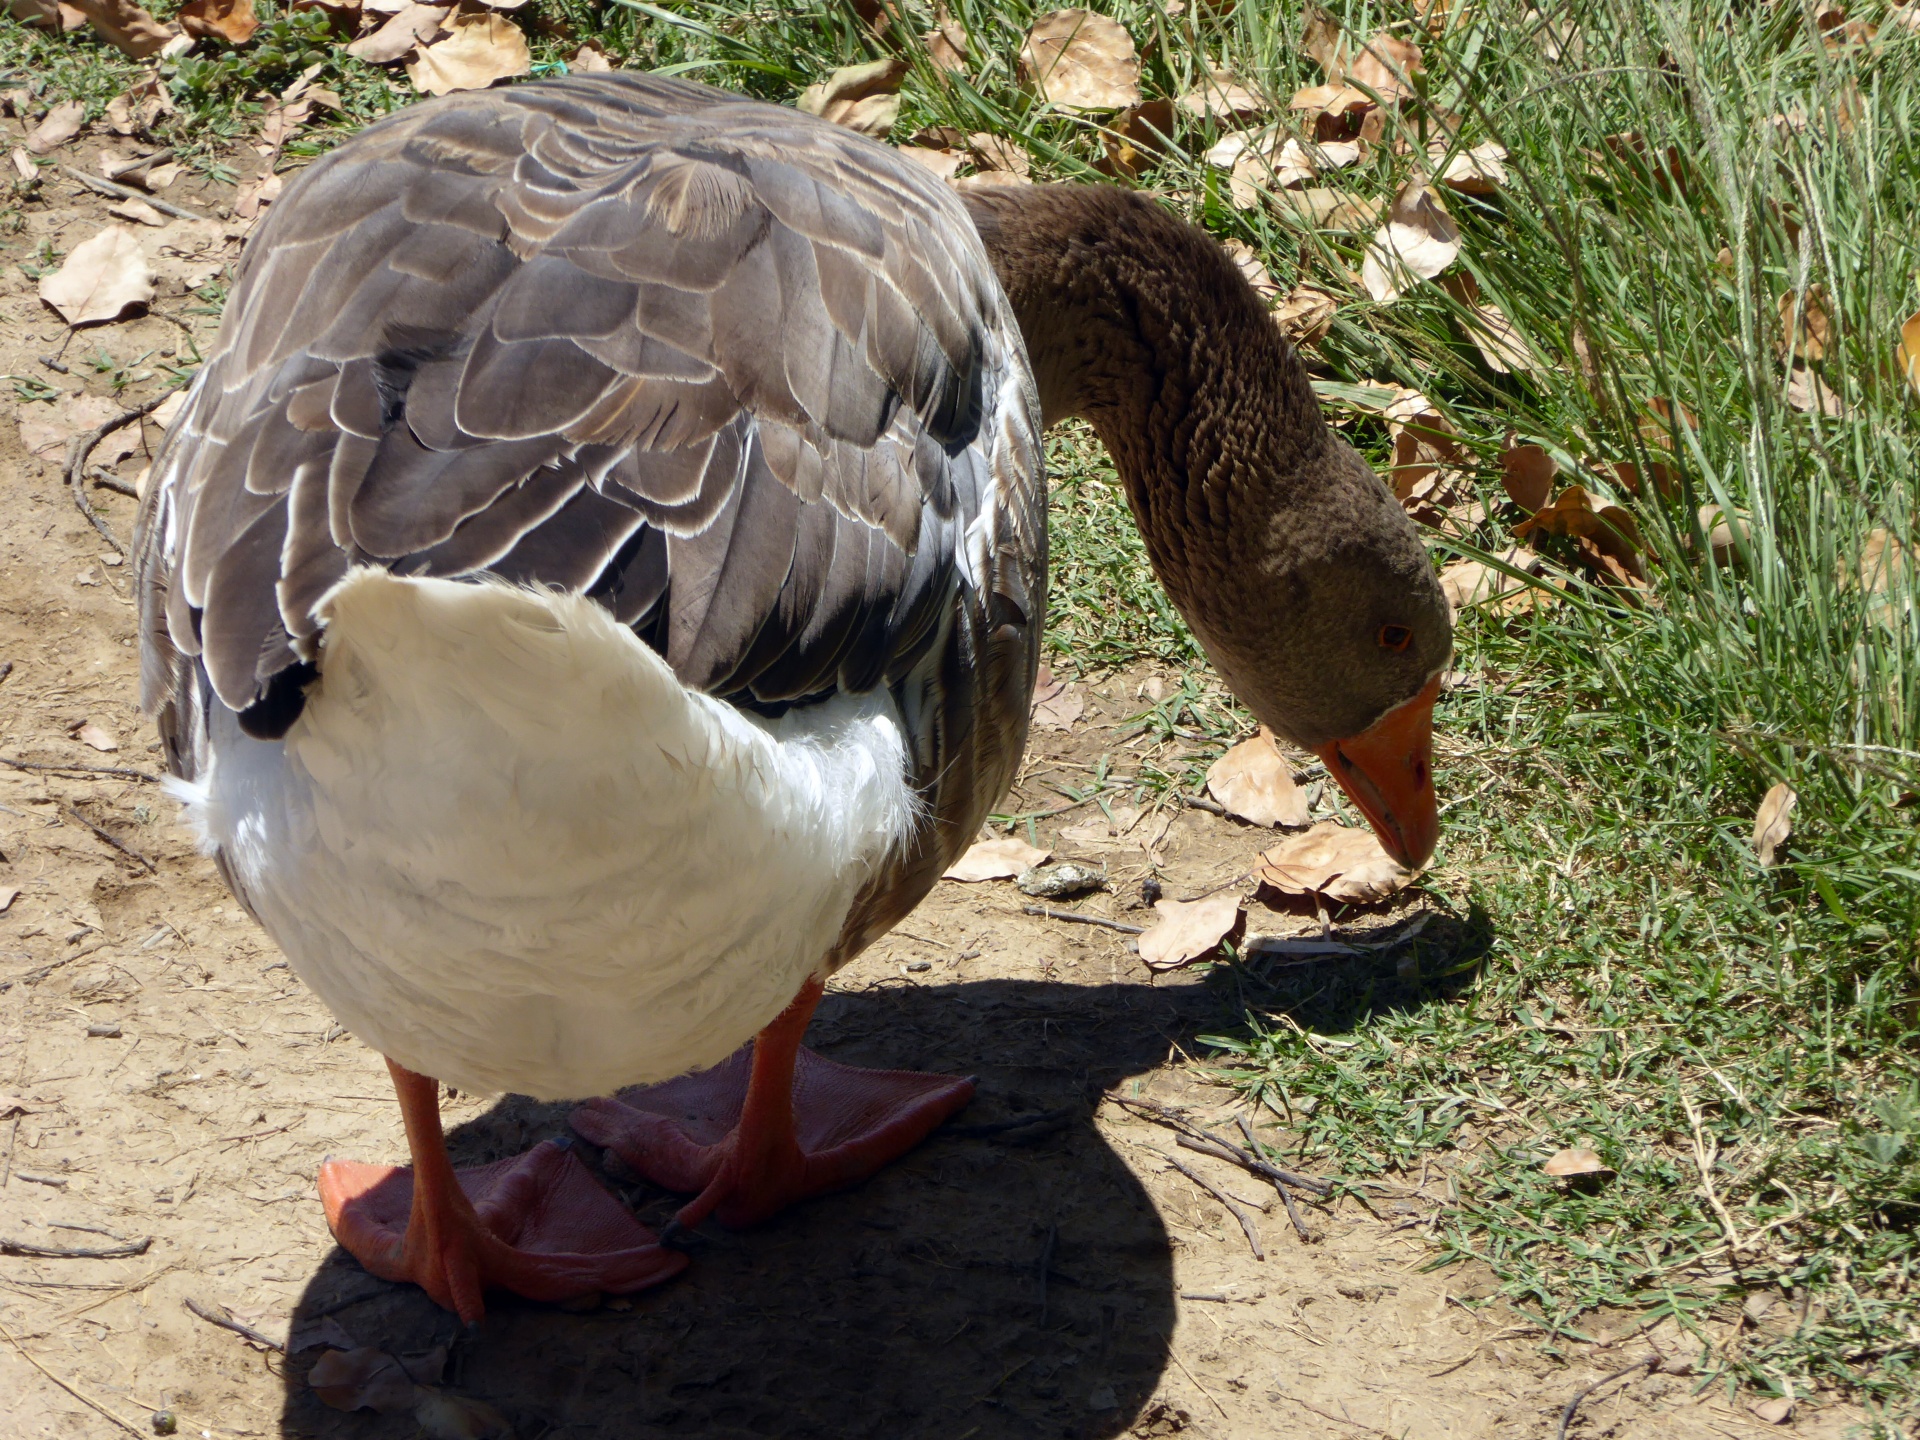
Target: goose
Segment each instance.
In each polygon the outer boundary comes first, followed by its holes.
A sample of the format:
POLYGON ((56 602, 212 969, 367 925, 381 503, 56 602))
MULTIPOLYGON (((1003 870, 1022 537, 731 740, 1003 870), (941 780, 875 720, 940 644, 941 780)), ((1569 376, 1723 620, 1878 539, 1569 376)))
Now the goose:
POLYGON ((962 195, 888 148, 816 119, 677 79, 620 73, 559 78, 424 102, 370 127, 295 177, 247 244, 218 337, 156 462, 135 535, 144 705, 155 717, 172 786, 230 888, 349 1031, 387 1057, 412 1166, 327 1161, 318 1186, 333 1234, 374 1275, 409 1281, 474 1325, 491 1287, 550 1302, 659 1284, 688 1262, 599 1184, 568 1141, 456 1173, 441 1130, 439 1086, 575 1101, 574 1129, 690 1199, 674 1223, 746 1224, 877 1171, 969 1101, 970 1080, 841 1066, 801 1045, 825 979, 908 914, 976 835, 1022 756, 1047 595, 1043 423, 1084 416, 1111 453, 1156 573, 1224 681, 1262 723, 1319 755, 1398 860, 1417 868, 1435 847, 1431 714, 1451 645, 1451 618, 1417 534, 1376 474, 1326 424, 1301 364, 1222 248, 1146 196, 1117 188, 1058 184, 962 195))

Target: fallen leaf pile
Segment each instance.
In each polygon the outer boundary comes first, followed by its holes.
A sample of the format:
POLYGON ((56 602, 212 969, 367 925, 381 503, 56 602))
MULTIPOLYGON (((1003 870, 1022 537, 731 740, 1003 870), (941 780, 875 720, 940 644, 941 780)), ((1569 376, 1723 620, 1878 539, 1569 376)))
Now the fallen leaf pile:
POLYGON ((901 57, 890 57, 863 64, 839 68, 826 80, 803 91, 797 103, 799 109, 872 137, 885 137, 897 119, 901 103, 898 88, 911 67, 901 57))

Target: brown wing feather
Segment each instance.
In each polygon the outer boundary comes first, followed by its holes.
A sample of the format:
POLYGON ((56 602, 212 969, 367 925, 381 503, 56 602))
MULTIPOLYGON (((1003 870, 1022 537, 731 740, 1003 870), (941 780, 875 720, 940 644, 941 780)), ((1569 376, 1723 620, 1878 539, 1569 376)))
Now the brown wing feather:
POLYGON ((219 340, 160 458, 139 539, 147 704, 161 708, 171 766, 195 772, 205 706, 218 698, 259 733, 285 730, 322 655, 313 605, 353 565, 453 578, 489 574, 591 594, 661 651, 687 683, 760 710, 888 684, 911 722, 916 776, 934 822, 863 899, 846 941, 849 954, 914 903, 1001 793, 1021 750, 1044 601, 1044 505, 1036 407, 1017 330, 966 215, 946 189, 892 153, 824 123, 684 82, 622 75, 574 78, 428 102, 378 125, 302 173, 249 242, 219 340))

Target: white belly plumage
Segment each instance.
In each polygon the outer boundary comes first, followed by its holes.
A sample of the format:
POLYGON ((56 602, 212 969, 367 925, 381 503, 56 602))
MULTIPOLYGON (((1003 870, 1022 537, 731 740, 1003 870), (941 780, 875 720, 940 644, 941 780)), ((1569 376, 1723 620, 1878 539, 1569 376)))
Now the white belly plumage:
POLYGON ((180 790, 204 844, 223 853, 235 882, 300 974, 353 1033, 407 1067, 468 1090, 575 1099, 717 1063, 773 1018, 826 956, 863 881, 917 821, 899 718, 885 693, 836 699, 765 722, 682 686, 659 657, 592 601, 498 584, 405 579, 370 569, 354 572, 328 596, 321 679, 283 741, 253 741, 215 701, 208 773, 180 790))

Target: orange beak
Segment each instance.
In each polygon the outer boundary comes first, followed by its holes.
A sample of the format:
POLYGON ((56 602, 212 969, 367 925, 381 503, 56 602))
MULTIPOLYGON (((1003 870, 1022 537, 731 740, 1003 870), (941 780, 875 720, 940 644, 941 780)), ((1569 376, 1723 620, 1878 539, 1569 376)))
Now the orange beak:
POLYGON ((1316 749, 1327 769, 1369 821, 1385 849, 1403 866, 1416 870, 1431 857, 1438 838, 1438 813, 1431 773, 1432 714, 1441 684, 1437 675, 1418 695, 1394 708, 1356 738, 1331 742, 1316 749))

